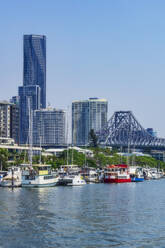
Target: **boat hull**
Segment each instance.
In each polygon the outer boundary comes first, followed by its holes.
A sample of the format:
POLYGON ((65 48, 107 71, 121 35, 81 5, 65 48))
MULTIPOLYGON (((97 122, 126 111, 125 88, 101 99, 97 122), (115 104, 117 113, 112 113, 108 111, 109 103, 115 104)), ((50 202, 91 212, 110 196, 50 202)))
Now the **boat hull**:
POLYGON ((80 177, 82 176, 67 176, 63 178, 61 178, 58 182, 58 184, 62 186, 81 186, 86 184, 85 180, 82 178, 80 177))
POLYGON ((21 182, 13 182, 13 185, 11 181, 1 181, 1 187, 21 187, 21 182))
POLYGON ((52 183, 42 184, 32 184, 28 183, 30 184, 22 184, 22 187, 32 188, 36 188, 47 187, 52 187, 56 186, 56 183, 52 183))
POLYGON ((131 182, 131 178, 126 179, 114 178, 113 179, 109 178, 104 178, 104 183, 127 183, 131 182))
POLYGON ((59 179, 58 177, 47 179, 45 179, 45 176, 36 176, 35 179, 26 179, 26 176, 23 176, 22 181, 22 187, 52 187, 57 185, 59 179))
POLYGON ((131 182, 143 182, 144 180, 144 178, 140 178, 134 177, 135 178, 131 178, 131 182))

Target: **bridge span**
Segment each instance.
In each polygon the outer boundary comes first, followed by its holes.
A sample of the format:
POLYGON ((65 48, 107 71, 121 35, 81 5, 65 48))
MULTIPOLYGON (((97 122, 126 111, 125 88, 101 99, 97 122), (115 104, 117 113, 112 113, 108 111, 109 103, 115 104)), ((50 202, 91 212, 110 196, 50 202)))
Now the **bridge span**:
POLYGON ((107 123, 105 127, 97 133, 98 139, 99 144, 105 146, 128 147, 128 146, 136 148, 149 148, 154 149, 165 150, 165 140, 164 138, 160 138, 154 137, 146 131, 136 119, 132 112, 130 111, 116 111, 107 123))

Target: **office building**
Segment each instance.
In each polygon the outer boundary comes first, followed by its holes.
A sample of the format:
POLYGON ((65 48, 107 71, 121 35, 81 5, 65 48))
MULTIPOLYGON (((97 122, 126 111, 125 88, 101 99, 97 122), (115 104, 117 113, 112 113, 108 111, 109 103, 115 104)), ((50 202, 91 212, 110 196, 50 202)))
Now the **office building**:
POLYGON ((49 147, 64 146, 66 143, 65 137, 66 133, 65 130, 66 116, 66 112, 63 110, 59 110, 51 108, 47 108, 47 109, 34 110, 33 125, 33 144, 37 146, 41 145, 43 147, 49 147))
POLYGON ((20 117, 20 144, 25 144, 30 142, 28 142, 29 134, 29 114, 32 110, 32 112, 35 110, 40 109, 40 100, 41 98, 40 93, 41 91, 39 86, 37 85, 30 85, 28 86, 20 86, 19 89, 19 99, 20 117))
POLYGON ((24 35, 24 50, 23 48, 24 55, 23 76, 23 86, 35 85, 39 85, 39 86, 41 90, 41 99, 40 104, 41 104, 40 108, 46 108, 46 36, 42 35, 24 35))
POLYGON ((103 99, 93 98, 89 98, 89 100, 79 101, 74 101, 72 104, 72 142, 74 145, 81 146, 88 145, 89 141, 89 133, 92 128, 96 133, 99 130, 104 127, 107 121, 108 104, 107 100, 103 99))

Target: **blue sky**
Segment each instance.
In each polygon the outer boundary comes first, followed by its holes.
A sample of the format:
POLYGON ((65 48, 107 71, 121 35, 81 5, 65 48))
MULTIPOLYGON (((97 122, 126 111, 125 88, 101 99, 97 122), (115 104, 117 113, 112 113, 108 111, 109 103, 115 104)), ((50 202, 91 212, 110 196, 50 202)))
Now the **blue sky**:
POLYGON ((1 85, 0 100, 8 99, 12 96, 17 94, 18 86, 22 85, 23 70, 23 34, 45 34, 47 37, 47 100, 53 107, 60 108, 67 108, 73 100, 86 99, 90 97, 95 97, 106 98, 109 102, 109 117, 114 111, 123 110, 132 110, 134 114, 139 121, 145 128, 152 127, 157 131, 159 136, 165 137, 165 117, 164 113, 165 99, 164 95, 165 91, 165 8, 165 0, 159 0, 57 0, 27 0, 16 0, 12 1, 6 0, 0 2, 0 28, 1 32, 0 47, 0 79, 1 85))

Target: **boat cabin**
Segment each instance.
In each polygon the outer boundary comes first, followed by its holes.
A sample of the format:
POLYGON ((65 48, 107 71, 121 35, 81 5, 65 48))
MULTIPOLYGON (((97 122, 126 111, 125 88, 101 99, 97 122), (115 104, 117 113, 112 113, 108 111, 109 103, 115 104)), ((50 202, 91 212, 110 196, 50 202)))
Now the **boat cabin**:
POLYGON ((129 170, 128 165, 122 164, 118 164, 120 165, 111 165, 107 166, 105 170, 105 174, 110 174, 121 173, 119 174, 127 173, 129 170))
POLYGON ((118 164, 120 165, 110 165, 106 167, 104 174, 104 182, 107 183, 116 183, 127 182, 131 182, 130 174, 129 173, 129 169, 128 165, 122 164, 118 164))
POLYGON ((33 165, 33 169, 35 170, 38 175, 50 175, 51 173, 51 165, 39 164, 37 165, 33 165))

